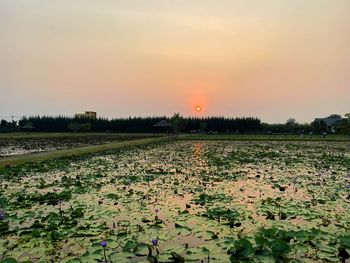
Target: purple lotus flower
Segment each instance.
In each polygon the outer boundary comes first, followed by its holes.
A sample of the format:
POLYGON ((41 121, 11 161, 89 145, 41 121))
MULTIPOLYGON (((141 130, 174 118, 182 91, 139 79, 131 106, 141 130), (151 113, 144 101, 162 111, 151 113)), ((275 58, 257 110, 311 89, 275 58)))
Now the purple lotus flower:
POLYGON ((99 244, 103 247, 106 247, 107 245, 107 241, 103 241, 99 244))
POLYGON ((153 245, 156 246, 158 245, 158 239, 153 239, 152 242, 153 245))
POLYGON ((106 252, 107 241, 102 241, 100 244, 102 247, 103 248, 104 262, 107 263, 107 259, 106 252))
POLYGON ((4 219, 5 217, 5 212, 4 211, 0 211, 0 220, 4 219))

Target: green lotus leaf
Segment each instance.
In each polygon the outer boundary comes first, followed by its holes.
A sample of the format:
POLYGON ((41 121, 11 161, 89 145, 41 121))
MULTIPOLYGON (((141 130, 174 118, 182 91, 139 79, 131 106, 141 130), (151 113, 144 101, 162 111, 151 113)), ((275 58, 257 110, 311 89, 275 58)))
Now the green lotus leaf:
POLYGON ((124 247, 123 248, 123 252, 134 252, 138 246, 139 245, 137 241, 133 240, 128 240, 124 247))
POLYGON ((13 258, 6 258, 8 259, 1 260, 0 263, 17 263, 17 261, 13 258))
POLYGON ((139 244, 138 245, 136 248, 134 253, 138 256, 145 256, 149 254, 149 252, 150 248, 151 250, 150 245, 143 243, 139 244))

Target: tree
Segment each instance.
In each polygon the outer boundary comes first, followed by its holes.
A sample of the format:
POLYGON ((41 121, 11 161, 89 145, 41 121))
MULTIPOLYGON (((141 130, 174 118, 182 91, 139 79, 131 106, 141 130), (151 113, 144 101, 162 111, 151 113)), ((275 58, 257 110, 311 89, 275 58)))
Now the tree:
POLYGON ((185 126, 185 122, 184 118, 179 114, 181 113, 174 113, 173 117, 171 118, 170 122, 173 127, 174 131, 175 134, 181 131, 185 126))
POLYGON ((2 119, 0 123, 0 130, 4 131, 8 129, 9 128, 9 124, 6 120, 2 119))
POLYGON ((81 127, 80 123, 76 122, 72 122, 70 123, 69 123, 67 128, 72 131, 77 132, 80 128, 81 127))
POLYGON ((328 129, 328 127, 326 123, 322 120, 318 121, 315 121, 311 124, 313 132, 318 133, 322 133, 327 131, 328 129))
POLYGON ((297 123, 295 119, 293 118, 289 118, 286 123, 287 126, 292 127, 296 125, 297 123))
POLYGON ((342 122, 339 126, 339 128, 338 128, 341 133, 350 135, 350 113, 347 113, 345 114, 346 120, 342 122))
POLYGON ((29 134, 34 128, 33 123, 31 122, 27 122, 22 128, 29 134))
POLYGON ((294 118, 289 118, 286 123, 285 125, 286 131, 287 132, 295 132, 296 129, 295 129, 298 124, 294 118))
POLYGON ((200 129, 203 133, 204 132, 207 130, 207 125, 205 121, 202 121, 200 124, 200 129))
POLYGON ((86 132, 86 131, 90 131, 92 126, 91 123, 82 123, 80 126, 80 130, 86 132))

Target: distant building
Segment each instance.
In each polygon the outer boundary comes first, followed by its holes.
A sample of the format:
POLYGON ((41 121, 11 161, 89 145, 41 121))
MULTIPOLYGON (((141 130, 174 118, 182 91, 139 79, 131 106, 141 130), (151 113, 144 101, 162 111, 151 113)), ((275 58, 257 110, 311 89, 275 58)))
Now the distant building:
POLYGON ((97 117, 97 113, 92 111, 85 111, 85 113, 78 113, 73 116, 76 118, 83 118, 96 119, 97 117))
POLYGON ((326 124, 327 126, 327 127, 331 128, 338 124, 342 123, 345 119, 343 118, 339 115, 333 114, 335 115, 330 115, 329 117, 323 118, 317 118, 313 121, 316 123, 320 123, 322 122, 326 124))

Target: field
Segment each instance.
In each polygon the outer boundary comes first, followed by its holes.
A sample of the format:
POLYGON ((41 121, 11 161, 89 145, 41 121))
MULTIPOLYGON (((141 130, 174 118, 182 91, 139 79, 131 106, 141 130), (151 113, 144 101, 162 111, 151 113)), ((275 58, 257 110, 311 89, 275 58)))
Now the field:
POLYGON ((56 133, 52 134, 48 133, 27 134, 19 133, 16 134, 10 133, 8 134, 0 134, 0 158, 8 156, 12 156, 32 153, 53 151, 57 150, 68 149, 90 145, 97 145, 128 140, 144 138, 150 136, 146 135, 126 135, 102 133, 87 133, 83 134, 75 133, 56 133))
POLYGON ((325 141, 281 140, 232 140, 187 137, 177 140, 74 157, 21 165, 1 169, 0 211, 0 259, 12 258, 21 262, 219 262, 347 262, 350 250, 350 142, 343 138, 325 141))

